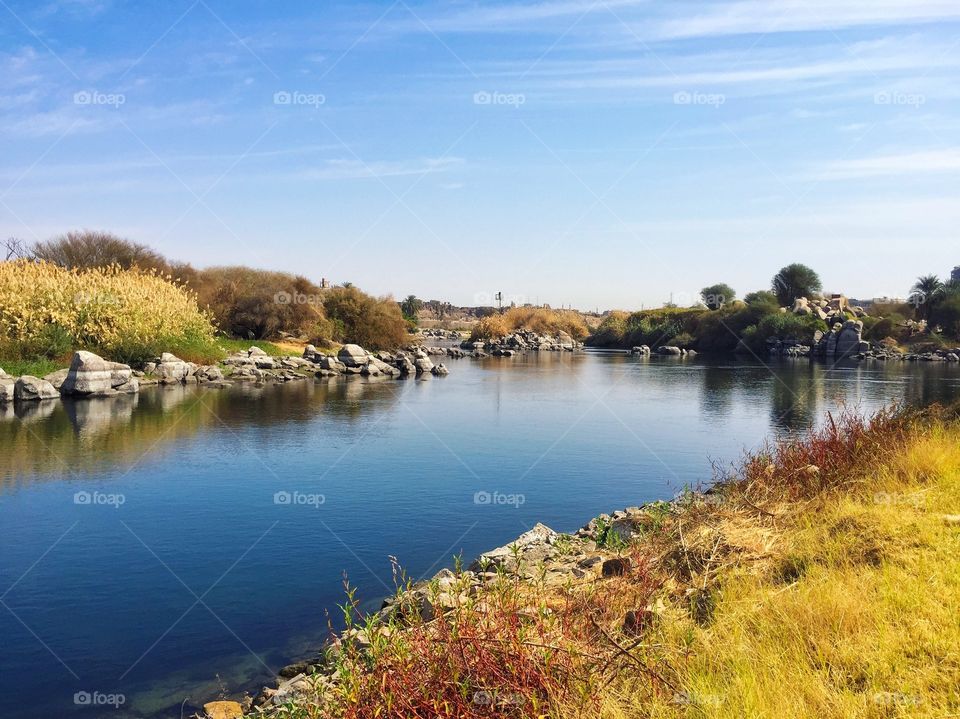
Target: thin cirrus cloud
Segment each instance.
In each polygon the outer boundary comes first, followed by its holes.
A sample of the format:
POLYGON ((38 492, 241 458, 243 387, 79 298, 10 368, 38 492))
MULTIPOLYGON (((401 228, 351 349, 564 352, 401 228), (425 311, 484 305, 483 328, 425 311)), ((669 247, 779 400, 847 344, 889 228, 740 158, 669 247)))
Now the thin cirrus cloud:
POLYGON ((897 177, 909 175, 956 173, 960 172, 960 147, 947 149, 922 151, 898 154, 890 154, 858 159, 830 162, 824 165, 817 171, 810 175, 811 179, 824 180, 843 180, 888 177, 897 177))
POLYGON ((960 4, 952 0, 848 0, 844 3, 833 0, 748 0, 734 3, 714 3, 700 6, 700 11, 689 12, 691 6, 683 5, 684 17, 665 21, 657 28, 656 35, 663 39, 672 39, 743 34, 824 31, 831 31, 859 27, 920 24, 960 20, 960 4))

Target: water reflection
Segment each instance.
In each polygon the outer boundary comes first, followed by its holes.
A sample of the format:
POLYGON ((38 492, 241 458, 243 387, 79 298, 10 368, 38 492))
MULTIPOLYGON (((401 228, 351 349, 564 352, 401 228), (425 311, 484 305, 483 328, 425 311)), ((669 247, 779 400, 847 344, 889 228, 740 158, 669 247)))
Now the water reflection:
POLYGON ((515 357, 456 362, 455 377, 405 381, 365 378, 311 380, 280 385, 239 384, 225 388, 186 386, 145 388, 140 394, 93 399, 0 405, 0 487, 40 476, 56 478, 135 462, 148 453, 158 453, 176 442, 210 429, 256 427, 266 430, 325 418, 347 425, 375 420, 393 407, 404 392, 430 392, 430 383, 459 382, 465 397, 494 399, 498 424, 507 399, 521 395, 535 401, 561 401, 577 407, 603 397, 604 402, 655 402, 670 396, 676 404, 693 392, 703 418, 713 423, 727 422, 745 405, 764 410, 773 433, 797 431, 812 426, 830 409, 842 405, 858 407, 865 401, 872 407, 892 402, 922 405, 953 402, 960 394, 960 370, 948 364, 818 363, 800 359, 776 360, 768 364, 664 358, 637 358, 618 353, 532 353, 515 357))
POLYGON ((273 426, 310 419, 322 414, 349 424, 382 412, 395 403, 402 383, 353 377, 344 381, 308 381, 277 385, 239 384, 224 388, 188 386, 148 387, 138 394, 99 398, 37 402, 0 406, 0 487, 41 476, 55 478, 137 460, 149 452, 161 452, 165 446, 212 427, 273 426))

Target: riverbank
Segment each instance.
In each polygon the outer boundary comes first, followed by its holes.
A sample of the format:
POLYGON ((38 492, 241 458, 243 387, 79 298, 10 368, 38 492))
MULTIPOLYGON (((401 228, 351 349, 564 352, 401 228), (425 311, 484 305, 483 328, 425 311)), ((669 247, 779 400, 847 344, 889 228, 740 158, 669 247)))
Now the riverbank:
POLYGON ((289 718, 404 716, 475 717, 494 716, 713 716, 877 717, 904 714, 945 717, 959 711, 960 579, 960 433, 955 412, 932 410, 924 412, 882 412, 867 421, 849 414, 831 419, 824 428, 749 455, 709 490, 596 518, 574 534, 559 534, 539 524, 510 545, 488 552, 468 567, 442 571, 428 582, 413 585, 398 572, 398 592, 373 616, 361 616, 350 592, 344 605, 347 628, 320 654, 283 670, 280 683, 247 703, 246 715, 289 718))

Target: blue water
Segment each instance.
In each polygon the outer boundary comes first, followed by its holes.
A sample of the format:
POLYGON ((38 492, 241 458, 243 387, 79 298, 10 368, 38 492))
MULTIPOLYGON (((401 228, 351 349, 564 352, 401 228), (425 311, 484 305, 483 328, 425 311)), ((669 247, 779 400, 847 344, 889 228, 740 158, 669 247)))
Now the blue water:
POLYGON ((832 368, 797 360, 773 364, 693 361, 591 353, 533 355, 504 359, 450 361, 451 376, 420 381, 331 380, 264 387, 147 389, 140 396, 0 410, 0 677, 4 717, 178 717, 220 693, 267 684, 282 665, 319 647, 342 602, 344 575, 368 608, 392 590, 390 556, 394 554, 410 575, 421 577, 510 540, 538 521, 571 532, 598 513, 673 495, 685 485, 710 480, 712 461, 729 462, 767 437, 804 429, 844 402, 868 412, 891 401, 919 404, 960 399, 960 367, 942 365, 879 365, 832 368))

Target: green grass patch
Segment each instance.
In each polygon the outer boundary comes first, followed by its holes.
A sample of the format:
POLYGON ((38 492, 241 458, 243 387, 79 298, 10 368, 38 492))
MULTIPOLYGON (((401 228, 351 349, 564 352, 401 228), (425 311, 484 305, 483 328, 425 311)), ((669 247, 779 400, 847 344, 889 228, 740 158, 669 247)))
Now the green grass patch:
POLYGON ((8 375, 13 376, 31 375, 37 377, 42 377, 59 369, 63 369, 69 365, 69 360, 65 361, 52 360, 47 358, 25 359, 8 359, 0 358, 0 366, 8 375))

